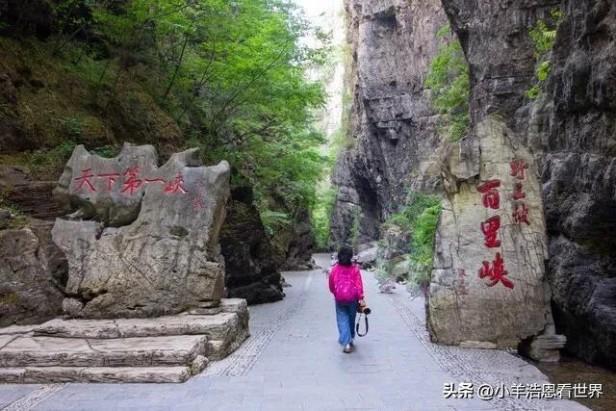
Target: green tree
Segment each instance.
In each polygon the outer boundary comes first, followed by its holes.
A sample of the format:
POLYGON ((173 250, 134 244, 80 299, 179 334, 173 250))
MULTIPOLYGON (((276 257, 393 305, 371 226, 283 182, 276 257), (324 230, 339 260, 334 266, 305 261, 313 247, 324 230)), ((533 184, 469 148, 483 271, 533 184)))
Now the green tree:
POLYGON ((308 81, 305 75, 306 67, 324 62, 327 43, 317 49, 304 46, 301 39, 313 31, 290 0, 203 0, 188 2, 176 0, 157 1, 131 0, 119 8, 102 3, 95 8, 94 16, 117 70, 111 85, 116 89, 120 75, 129 72, 140 77, 160 104, 172 113, 190 138, 187 144, 204 146, 207 161, 212 162, 227 158, 255 187, 256 197, 263 213, 285 212, 274 199, 283 198, 287 209, 302 206, 312 207, 315 203, 315 184, 321 175, 325 159, 316 149, 324 140, 312 127, 314 110, 325 102, 321 84, 308 81), (147 65, 148 73, 139 68, 140 63, 147 65))

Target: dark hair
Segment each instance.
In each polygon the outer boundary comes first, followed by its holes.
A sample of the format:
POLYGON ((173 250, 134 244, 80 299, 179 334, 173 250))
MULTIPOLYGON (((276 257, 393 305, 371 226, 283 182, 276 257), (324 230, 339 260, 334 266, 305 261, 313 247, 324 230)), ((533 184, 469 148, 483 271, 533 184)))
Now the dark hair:
POLYGON ((347 266, 352 266, 353 249, 347 246, 341 246, 338 252, 338 262, 340 265, 347 266))

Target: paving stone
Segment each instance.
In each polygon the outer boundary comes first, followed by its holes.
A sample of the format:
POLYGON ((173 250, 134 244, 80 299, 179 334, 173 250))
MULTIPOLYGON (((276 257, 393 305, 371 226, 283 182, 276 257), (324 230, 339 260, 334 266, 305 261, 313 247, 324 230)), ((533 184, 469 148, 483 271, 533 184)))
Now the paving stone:
POLYGON ((20 409, 53 410, 177 410, 181 411, 214 410, 311 410, 324 411, 362 409, 418 411, 445 410, 470 411, 505 410, 541 410, 556 409, 566 411, 586 408, 572 401, 535 401, 513 399, 493 401, 444 399, 442 392, 444 382, 468 382, 475 383, 546 382, 547 378, 533 366, 505 351, 470 349, 435 345, 430 342, 425 326, 425 313, 422 299, 410 300, 403 288, 390 295, 379 294, 373 277, 368 273, 363 274, 368 302, 374 311, 370 318, 370 333, 366 337, 356 339, 357 351, 349 355, 343 354, 337 342, 334 308, 324 275, 317 270, 312 272, 288 272, 284 276, 294 287, 284 288, 287 297, 281 302, 250 307, 251 337, 235 352, 223 360, 211 362, 203 373, 183 384, 165 385, 131 384, 67 384, 27 408, 9 408, 8 411, 20 409))

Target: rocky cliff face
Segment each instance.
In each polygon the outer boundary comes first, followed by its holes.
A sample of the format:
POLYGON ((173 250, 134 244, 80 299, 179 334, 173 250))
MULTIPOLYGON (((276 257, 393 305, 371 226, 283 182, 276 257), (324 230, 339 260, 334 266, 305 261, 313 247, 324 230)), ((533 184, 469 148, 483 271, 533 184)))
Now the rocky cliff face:
POLYGON ((50 233, 52 224, 48 222, 37 220, 31 220, 30 227, 24 228, 0 230, 0 326, 7 326, 13 324, 29 324, 43 322, 61 313, 62 309, 63 289, 66 282, 67 267, 65 257, 52 242, 50 233))
POLYGON ((545 207, 549 250, 548 274, 557 329, 568 337, 567 350, 589 361, 615 366, 616 322, 616 268, 614 255, 616 216, 615 178, 616 108, 616 44, 614 40, 616 8, 611 2, 602 0, 562 1, 529 1, 500 3, 452 0, 443 0, 444 7, 463 46, 471 69, 472 87, 471 112, 476 124, 492 112, 501 115, 513 130, 512 136, 514 144, 528 147, 538 161, 545 207), (558 6, 564 13, 551 59, 552 71, 539 101, 530 101, 524 96, 531 84, 535 62, 528 30, 540 19, 548 18, 549 11, 558 6))
POLYGON ((427 68, 438 47, 436 32, 447 22, 438 0, 415 1, 399 0, 347 0, 345 4, 348 18, 348 36, 354 52, 350 74, 353 100, 350 135, 354 140, 354 148, 348 150, 339 157, 334 173, 333 181, 338 190, 332 223, 332 235, 336 244, 350 240, 355 219, 358 219, 360 243, 378 237, 379 224, 404 199, 409 188, 433 191, 439 184, 438 155, 434 149, 440 145, 440 139, 436 132, 436 117, 430 106, 429 97, 423 86, 427 68))
MULTIPOLYGON (((348 241, 354 217, 359 212, 361 239, 375 238, 379 224, 404 197, 404 187, 426 191, 443 189, 447 194, 443 219, 452 218, 449 234, 439 229, 436 249, 465 224, 463 208, 455 208, 486 179, 499 175, 505 184, 514 183, 506 168, 490 175, 490 163, 524 160, 531 190, 541 195, 528 205, 530 215, 546 228, 545 244, 538 238, 532 252, 538 266, 547 254, 544 280, 533 283, 537 308, 545 297, 551 302, 557 332, 567 335, 567 350, 585 359, 614 367, 616 347, 616 221, 616 66, 616 6, 609 0, 523 0, 519 1, 455 0, 413 2, 348 0, 349 34, 353 47, 353 89, 352 134, 356 145, 340 157, 334 175, 338 196, 332 224, 334 240, 348 241), (421 82, 436 48, 434 32, 448 20, 462 44, 470 69, 471 85, 470 109, 473 127, 469 137, 457 144, 442 143, 435 131, 435 120, 421 82), (534 82, 536 62, 530 31, 539 20, 549 20, 554 7, 563 13, 550 59, 552 71, 538 100, 530 100, 526 94, 534 82), (491 137, 502 139, 506 148, 502 153, 489 149, 491 137), (549 285, 541 297, 542 282, 549 285)), ((511 258, 517 261, 510 273, 525 271, 518 262, 526 260, 512 227, 504 223, 505 241, 513 241, 511 258)), ((529 329, 509 341, 552 327, 549 309, 528 322, 529 329)), ((515 207, 503 215, 514 222, 518 204, 513 202, 516 189, 514 185, 500 194, 515 207)), ((461 279, 440 277, 439 268, 452 269, 437 257, 437 285, 443 279, 459 286, 461 279)), ((474 221, 467 231, 480 232, 474 221)), ((469 273, 477 277, 477 268, 469 273)))
POLYGON ((553 70, 542 99, 519 110, 516 117, 520 128, 527 131, 528 143, 541 159, 544 200, 549 238, 549 256, 548 273, 552 287, 555 318, 557 326, 568 338, 567 350, 589 361, 616 367, 616 64, 616 3, 606 0, 569 0, 561 2, 565 17, 559 28, 552 60, 553 70))
POLYGON ((250 186, 243 186, 231 189, 231 197, 227 206, 227 214, 221 232, 220 240, 222 253, 225 259, 225 285, 229 296, 235 298, 245 298, 249 304, 269 302, 280 300, 284 297, 281 285, 281 275, 279 271, 279 265, 276 264, 273 250, 262 223, 257 209, 253 203, 253 192, 250 186))

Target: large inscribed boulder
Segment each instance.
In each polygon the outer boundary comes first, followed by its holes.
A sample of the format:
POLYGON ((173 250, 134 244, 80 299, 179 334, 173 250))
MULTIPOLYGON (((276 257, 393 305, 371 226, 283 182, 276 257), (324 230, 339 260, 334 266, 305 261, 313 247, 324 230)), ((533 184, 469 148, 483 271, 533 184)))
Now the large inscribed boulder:
POLYGON ((526 338, 539 334, 552 323, 549 305, 549 291, 545 277, 545 262, 547 258, 546 235, 541 191, 536 162, 525 148, 512 143, 511 132, 498 117, 489 117, 476 126, 478 144, 462 145, 449 156, 444 180, 447 193, 436 237, 434 264, 429 292, 429 323, 432 339, 440 343, 487 347, 515 347, 526 338))
POLYGON ((69 265, 69 274, 65 292, 71 297, 64 300, 65 311, 72 316, 91 318, 144 317, 175 313, 191 307, 217 305, 224 291, 224 264, 218 240, 229 192, 229 166, 226 162, 210 167, 202 167, 195 149, 173 155, 165 165, 157 168, 157 156, 153 147, 125 145, 116 158, 105 158, 91 154, 82 146, 76 147, 60 179, 56 194, 58 198, 78 208, 70 217, 57 220, 52 233, 54 242, 66 253, 69 265))

